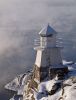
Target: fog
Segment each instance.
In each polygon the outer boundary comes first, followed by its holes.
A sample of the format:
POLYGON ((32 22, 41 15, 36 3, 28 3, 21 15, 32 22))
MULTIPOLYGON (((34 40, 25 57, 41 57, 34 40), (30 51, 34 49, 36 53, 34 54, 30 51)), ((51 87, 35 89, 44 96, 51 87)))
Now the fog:
MULTIPOLYGON (((58 0, 5 0, 0 0, 0 87, 4 87, 3 86, 17 75, 23 73, 29 69, 31 67, 32 69, 35 59, 36 50, 35 52, 33 49, 34 44, 34 40, 38 35, 38 33, 41 29, 43 27, 48 23, 60 34, 57 36, 62 38, 64 48, 62 52, 62 56, 68 60, 71 60, 76 61, 76 52, 75 54, 76 48, 76 1, 74 0, 62 0, 64 1, 58 0)), ((2 90, 4 88, 1 88, 1 92, 2 90)))

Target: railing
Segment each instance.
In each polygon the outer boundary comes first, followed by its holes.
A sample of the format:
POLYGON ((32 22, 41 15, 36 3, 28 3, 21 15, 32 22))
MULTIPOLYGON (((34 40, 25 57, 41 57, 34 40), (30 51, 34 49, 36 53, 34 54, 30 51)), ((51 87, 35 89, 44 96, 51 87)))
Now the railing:
MULTIPOLYGON (((42 42, 42 43, 43 44, 44 44, 43 48, 46 44, 46 40, 41 41, 40 38, 39 40, 39 38, 38 38, 34 40, 34 45, 35 47, 39 46, 37 47, 41 46, 41 43, 42 42)), ((63 43, 61 39, 59 39, 61 38, 57 39, 56 43, 56 47, 62 47, 63 43)))
POLYGON ((34 45, 36 46, 40 46, 40 39, 38 38, 34 40, 34 45))

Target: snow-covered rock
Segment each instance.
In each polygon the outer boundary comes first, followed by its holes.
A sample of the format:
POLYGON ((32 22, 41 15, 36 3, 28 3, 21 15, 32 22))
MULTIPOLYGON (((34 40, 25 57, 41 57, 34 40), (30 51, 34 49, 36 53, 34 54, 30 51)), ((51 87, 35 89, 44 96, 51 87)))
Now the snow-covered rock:
MULTIPOLYGON (((70 64, 68 65, 69 71, 69 72, 67 76, 64 78, 66 79, 60 80, 59 81, 57 77, 53 78, 55 79, 49 80, 51 79, 47 80, 44 81, 40 83, 39 82, 38 89, 30 88, 29 86, 29 82, 31 79, 31 73, 27 74, 24 74, 20 75, 17 77, 11 82, 5 86, 5 88, 10 90, 17 91, 17 95, 16 95, 11 99, 9 100, 76 100, 76 64, 70 64), (50 93, 53 91, 53 94, 50 93)), ((64 60, 64 65, 68 64, 69 62, 68 63, 65 61, 64 60)))
POLYGON ((12 81, 6 85, 5 84, 5 89, 8 89, 13 91, 17 91, 23 88, 23 87, 27 82, 27 81, 31 79, 32 72, 31 74, 31 72, 27 74, 23 74, 19 75, 12 81))

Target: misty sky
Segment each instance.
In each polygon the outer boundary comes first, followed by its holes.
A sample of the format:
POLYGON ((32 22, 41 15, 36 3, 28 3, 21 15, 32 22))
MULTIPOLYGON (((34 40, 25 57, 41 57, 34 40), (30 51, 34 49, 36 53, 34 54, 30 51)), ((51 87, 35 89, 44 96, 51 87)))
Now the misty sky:
POLYGON ((75 62, 76 56, 76 52, 75 54, 76 48, 76 0, 37 0, 0 0, 0 84, 3 84, 1 83, 7 81, 10 79, 16 76, 16 74, 19 74, 26 71, 26 67, 33 67, 30 65, 33 65, 35 58, 35 53, 33 49, 33 38, 34 40, 37 36, 37 34, 41 29, 43 27, 48 23, 58 32, 59 32, 59 37, 62 37, 64 44, 63 42, 64 47, 63 52, 63 56, 66 55, 66 58, 70 60, 72 60, 72 58, 75 62))

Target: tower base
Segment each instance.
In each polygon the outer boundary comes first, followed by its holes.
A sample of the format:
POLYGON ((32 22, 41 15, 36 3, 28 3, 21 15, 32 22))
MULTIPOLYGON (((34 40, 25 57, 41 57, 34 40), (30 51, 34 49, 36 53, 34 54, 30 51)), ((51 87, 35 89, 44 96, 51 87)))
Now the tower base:
POLYGON ((49 78, 53 79, 53 78, 57 76, 59 80, 64 78, 65 74, 69 73, 68 72, 68 67, 64 67, 62 68, 50 68, 49 71, 49 78))
POLYGON ((42 81, 48 77, 50 79, 52 79, 57 76, 60 80, 61 79, 65 76, 64 75, 68 73, 68 67, 66 66, 65 68, 62 64, 63 67, 61 68, 57 68, 43 67, 39 67, 36 65, 34 65, 33 76, 33 80, 37 82, 36 83, 42 82, 42 81))
POLYGON ((34 65, 33 73, 33 77, 34 81, 35 79, 39 81, 40 82, 44 80, 48 75, 49 71, 49 67, 39 67, 36 65, 34 65))

